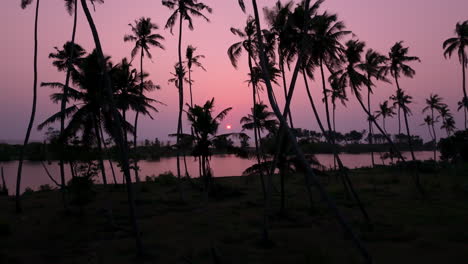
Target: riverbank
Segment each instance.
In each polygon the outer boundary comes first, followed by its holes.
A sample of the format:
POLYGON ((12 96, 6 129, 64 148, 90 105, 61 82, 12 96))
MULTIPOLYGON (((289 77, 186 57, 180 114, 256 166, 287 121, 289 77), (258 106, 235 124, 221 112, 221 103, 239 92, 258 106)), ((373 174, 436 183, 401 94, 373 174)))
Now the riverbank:
MULTIPOLYGON (((280 197, 277 191, 273 192, 271 224, 271 235, 274 245, 267 247, 259 243, 261 235, 263 202, 259 178, 231 177, 216 179, 217 184, 223 187, 218 197, 207 200, 205 195, 188 183, 183 185, 187 203, 180 203, 177 188, 173 181, 147 182, 138 187, 137 211, 143 240, 147 254, 144 263, 213 263, 213 254, 223 263, 362 263, 356 250, 314 190, 314 211, 310 210, 301 175, 292 175, 286 179, 286 215, 278 215, 280 197)), ((468 217, 468 180, 465 167, 420 175, 428 197, 424 199, 417 193, 411 180, 411 175, 398 169, 381 168, 352 170, 350 175, 374 223, 374 230, 370 231, 355 204, 345 197, 342 186, 334 175, 321 176, 320 180, 325 186, 371 253, 376 263, 458 263, 464 259, 468 259, 466 221, 468 217)), ((78 208, 74 207, 66 215, 61 207, 60 191, 50 191, 28 193, 23 196, 24 214, 18 216, 13 213, 14 203, 12 197, 0 197, 0 263, 136 263, 134 245, 128 222, 128 210, 124 186, 112 187, 95 186, 96 196, 92 203, 86 206, 81 214, 78 208), (105 213, 110 206, 112 214, 105 213)), ((275 186, 279 187, 279 181, 275 177, 275 186)))

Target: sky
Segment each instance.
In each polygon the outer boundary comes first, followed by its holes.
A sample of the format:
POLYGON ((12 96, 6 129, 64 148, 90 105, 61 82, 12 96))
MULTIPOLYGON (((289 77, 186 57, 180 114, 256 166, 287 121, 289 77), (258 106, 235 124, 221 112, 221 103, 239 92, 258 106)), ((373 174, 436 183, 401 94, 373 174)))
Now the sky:
MULTIPOLYGON (((468 0, 391 0, 326 0, 321 10, 336 13, 357 38, 366 42, 367 46, 387 55, 394 42, 403 40, 405 45, 410 46, 410 55, 419 56, 422 62, 411 64, 416 71, 414 79, 403 78, 399 85, 415 98, 409 123, 413 132, 426 139, 430 138, 427 129, 422 125, 424 117, 421 113, 425 99, 432 93, 440 94, 455 114, 458 127, 462 127, 462 113, 456 112, 457 103, 462 96, 462 84, 461 67, 456 57, 446 61, 443 56, 442 42, 453 35, 456 22, 467 20, 468 0)), ((188 44, 197 47, 197 52, 207 57, 202 61, 207 72, 197 69, 193 73, 194 84, 193 89, 195 103, 200 104, 214 97, 217 112, 228 107, 234 108, 223 123, 220 133, 227 132, 226 125, 232 125, 232 131, 240 131, 239 120, 251 110, 251 89, 247 83, 247 61, 245 55, 241 58, 238 69, 233 68, 227 55, 227 48, 240 39, 230 33, 230 27, 242 28, 247 16, 238 8, 237 0, 207 0, 203 2, 213 8, 213 14, 209 14, 210 24, 199 18, 194 19, 195 30, 191 31, 184 27, 183 42, 184 51, 188 44)), ((149 17, 161 28, 157 31, 165 37, 165 50, 152 48, 153 59, 144 61, 145 70, 151 74, 150 78, 163 88, 147 95, 164 103, 168 106, 157 106, 159 113, 154 115, 154 120, 144 117, 139 126, 139 139, 168 139, 167 135, 176 132, 178 91, 169 81, 174 64, 177 60, 177 34, 173 35, 163 27, 171 12, 157 0, 107 0, 103 5, 97 5, 93 14, 105 53, 116 63, 125 57, 129 58, 133 43, 124 43, 123 36, 131 31, 128 24, 141 17, 149 17)), ((0 141, 21 141, 24 137, 31 110, 33 75, 33 35, 35 2, 25 10, 20 9, 20 1, 2 1, 0 12, 0 81, 0 141)), ((60 47, 71 38, 72 19, 65 10, 62 0, 41 0, 39 26, 39 82, 64 81, 65 74, 56 70, 47 56, 56 46, 60 47)), ((336 123, 338 131, 361 130, 367 127, 365 114, 352 96, 346 107, 338 106, 336 123)), ((318 131, 302 82, 298 82, 292 108, 295 126, 318 131)), ((48 99, 53 90, 50 88, 40 87, 35 126, 60 109, 48 99)), ((92 51, 94 44, 89 27, 80 6, 78 28, 76 41, 88 51, 92 51)), ((374 109, 395 91, 393 84, 377 83, 372 104, 374 109)), ((321 84, 313 82, 311 89, 316 102, 321 102, 321 84)), ((387 121, 387 128, 392 134, 397 132, 397 118, 387 121)), ((44 139, 43 131, 33 130, 31 139, 36 141, 44 139)), ((258 0, 259 7, 272 6, 275 1, 258 0)), ((275 87, 279 102, 283 103, 281 87, 275 87)), ((324 119, 324 105, 319 104, 320 112, 324 119)), ((268 97, 264 93, 260 95, 266 103, 268 97)), ((252 13, 251 5, 247 4, 248 13, 252 13)), ((438 131, 438 135, 445 135, 444 131, 438 131)), ((187 132, 188 122, 184 119, 187 132)))

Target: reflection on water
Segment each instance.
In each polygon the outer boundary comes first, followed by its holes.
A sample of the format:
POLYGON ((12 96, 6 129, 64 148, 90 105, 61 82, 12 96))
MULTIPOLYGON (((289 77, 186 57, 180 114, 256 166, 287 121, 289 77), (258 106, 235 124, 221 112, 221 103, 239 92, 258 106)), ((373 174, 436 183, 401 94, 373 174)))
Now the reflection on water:
MULTIPOLYGON (((244 170, 254 164, 254 160, 241 159, 233 155, 217 155, 212 157, 211 164, 215 177, 236 176, 241 175, 244 170)), ((39 185, 47 184, 54 185, 48 177, 41 163, 25 161, 23 166, 22 191, 27 187, 38 189, 39 185)), ((161 173, 168 171, 176 172, 176 157, 162 158, 158 161, 139 161, 140 175, 143 181, 145 176, 158 175, 161 173)), ((340 156, 345 166, 352 168, 367 166, 371 166, 371 161, 370 154, 341 154, 340 156)), ((4 168, 5 178, 10 194, 13 194, 16 186, 17 161, 0 163, 4 168)), ((187 169, 192 177, 198 177, 198 162, 192 157, 187 157, 187 169)), ((333 167, 333 154, 318 154, 317 157, 321 164, 327 167, 333 167)), ((59 169, 58 162, 52 162, 46 166, 55 179, 59 181, 59 169)), ((428 151, 423 151, 419 152, 415 152, 417 158, 421 160, 427 160, 432 158, 434 152, 428 151)), ((109 163, 105 162, 106 171, 108 182, 113 182, 109 163)), ((123 177, 118 167, 114 166, 118 181, 121 182, 123 177)), ((379 154, 375 154, 375 160, 377 164, 382 164, 379 154)), ((71 175, 67 165, 66 170, 66 180, 70 179, 71 175)), ((409 157, 409 153, 403 153, 403 156, 409 157)), ((182 172, 185 172, 182 162, 182 172)), ((97 181, 100 181, 100 177, 98 177, 97 181)), ((387 159, 386 163, 390 162, 387 159)))

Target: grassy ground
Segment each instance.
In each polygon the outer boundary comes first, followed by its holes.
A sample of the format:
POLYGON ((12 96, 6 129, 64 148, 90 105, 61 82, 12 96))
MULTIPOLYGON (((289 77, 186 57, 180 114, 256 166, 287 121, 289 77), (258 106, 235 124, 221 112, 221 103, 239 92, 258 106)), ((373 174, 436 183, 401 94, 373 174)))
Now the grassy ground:
MULTIPOLYGON (((301 263, 363 263, 358 252, 314 190, 315 210, 310 210, 301 175, 294 175, 287 178, 287 215, 278 215, 280 197, 278 191, 273 191, 274 199, 271 220, 271 235, 274 245, 266 248, 260 241, 262 223, 263 201, 259 180, 255 178, 234 177, 217 179, 217 183, 223 187, 223 195, 207 200, 205 195, 188 184, 183 185, 187 203, 180 203, 177 185, 170 183, 147 182, 138 187, 138 213, 146 254, 144 261, 136 260, 134 242, 129 224, 125 190, 122 186, 110 188, 96 186, 97 198, 80 213, 79 208, 72 208, 70 213, 63 213, 60 191, 37 192, 24 195, 24 214, 14 215, 14 202, 12 198, 0 197, 0 263, 110 263, 114 264, 125 263, 301 263), (215 262, 214 254, 220 262, 215 262), (106 208, 112 208, 111 214, 106 208)), ((339 180, 334 176, 322 176, 321 181, 333 197, 371 253, 375 263, 464 263, 468 258, 468 230, 466 226, 468 218, 468 169, 449 169, 436 173, 420 175, 427 193, 426 198, 422 199, 413 186, 410 175, 397 169, 354 169, 350 175, 373 221, 374 231, 369 230, 356 205, 346 198, 339 180)), ((279 189, 278 178, 274 184, 279 189)))

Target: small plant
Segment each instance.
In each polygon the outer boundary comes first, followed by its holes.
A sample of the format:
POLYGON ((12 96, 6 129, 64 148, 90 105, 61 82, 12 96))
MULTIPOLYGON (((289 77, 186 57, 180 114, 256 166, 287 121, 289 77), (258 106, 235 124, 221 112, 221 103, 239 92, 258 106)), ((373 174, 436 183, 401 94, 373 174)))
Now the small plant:
POLYGON ((68 184, 70 190, 71 198, 71 204, 81 207, 81 208, 86 205, 93 201, 96 195, 95 191, 93 190, 94 182, 93 178, 97 176, 98 167, 96 163, 92 161, 87 162, 79 164, 77 171, 77 176, 71 179, 68 184))

